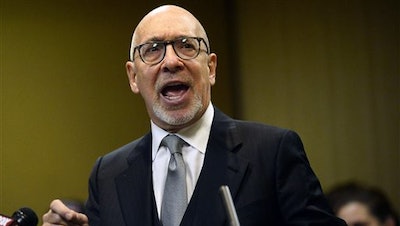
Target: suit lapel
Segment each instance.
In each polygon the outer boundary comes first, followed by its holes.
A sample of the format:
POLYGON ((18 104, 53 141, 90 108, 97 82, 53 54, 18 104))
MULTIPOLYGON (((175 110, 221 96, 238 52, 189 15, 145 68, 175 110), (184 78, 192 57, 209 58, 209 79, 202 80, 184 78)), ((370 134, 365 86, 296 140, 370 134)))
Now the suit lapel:
POLYGON ((238 153, 240 152, 242 145, 242 140, 234 120, 225 115, 216 108, 214 122, 211 130, 210 139, 207 152, 208 151, 214 155, 218 155, 218 158, 211 158, 212 156, 207 160, 210 162, 209 166, 213 169, 215 168, 212 166, 218 166, 222 162, 226 162, 225 169, 218 168, 221 172, 225 172, 226 174, 218 176, 225 176, 224 184, 219 185, 228 185, 234 199, 236 195, 247 170, 248 162, 247 160, 240 157, 238 153), (216 151, 220 154, 215 154, 216 151))
POLYGON ((223 224, 225 213, 223 211, 221 199, 218 192, 221 185, 228 185, 234 198, 243 179, 247 168, 248 162, 240 158, 237 153, 241 146, 241 141, 238 135, 234 121, 216 109, 210 135, 203 167, 190 203, 184 217, 183 225, 218 225, 223 224))
POLYGON ((115 179, 116 187, 117 185, 118 196, 124 218, 127 225, 153 225, 154 217, 156 214, 155 202, 153 192, 151 158, 151 134, 147 134, 138 144, 127 158, 129 167, 115 179))

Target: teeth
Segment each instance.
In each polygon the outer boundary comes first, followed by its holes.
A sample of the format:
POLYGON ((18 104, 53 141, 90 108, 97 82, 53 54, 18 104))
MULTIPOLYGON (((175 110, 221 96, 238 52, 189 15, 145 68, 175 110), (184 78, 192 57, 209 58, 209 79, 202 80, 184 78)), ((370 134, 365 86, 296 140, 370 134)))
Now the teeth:
POLYGON ((172 100, 178 99, 181 97, 179 96, 167 96, 166 95, 167 99, 172 100))

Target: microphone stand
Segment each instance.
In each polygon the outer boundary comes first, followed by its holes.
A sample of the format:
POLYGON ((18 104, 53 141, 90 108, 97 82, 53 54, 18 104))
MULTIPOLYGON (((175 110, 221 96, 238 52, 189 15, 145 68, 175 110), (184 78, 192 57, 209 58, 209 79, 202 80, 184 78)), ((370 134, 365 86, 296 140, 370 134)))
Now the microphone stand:
POLYGON ((228 218, 229 224, 229 226, 240 226, 236 211, 232 198, 230 191, 228 186, 224 185, 220 187, 219 192, 228 218))

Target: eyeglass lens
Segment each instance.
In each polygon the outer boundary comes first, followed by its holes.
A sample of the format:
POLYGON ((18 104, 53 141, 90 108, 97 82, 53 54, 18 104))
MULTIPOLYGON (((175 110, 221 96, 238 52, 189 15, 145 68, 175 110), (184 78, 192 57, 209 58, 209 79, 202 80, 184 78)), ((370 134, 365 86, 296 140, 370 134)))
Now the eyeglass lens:
POLYGON ((198 54, 200 50, 200 39, 194 38, 180 38, 172 41, 160 42, 146 43, 140 46, 139 53, 142 59, 145 63, 154 64, 158 63, 165 57, 166 47, 168 44, 172 44, 173 48, 175 52, 180 58, 185 59, 191 59, 195 58, 198 54))

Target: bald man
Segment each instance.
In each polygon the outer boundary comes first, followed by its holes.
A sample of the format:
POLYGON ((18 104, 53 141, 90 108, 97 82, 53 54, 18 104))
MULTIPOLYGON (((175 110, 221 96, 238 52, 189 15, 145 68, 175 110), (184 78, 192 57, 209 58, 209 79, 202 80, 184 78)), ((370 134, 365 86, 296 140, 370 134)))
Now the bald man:
POLYGON ((142 96, 150 119, 151 131, 140 138, 98 159, 92 171, 89 181, 89 197, 86 204, 86 215, 73 212, 57 199, 51 203, 49 212, 43 216, 44 225, 72 225, 145 226, 149 225, 162 226, 194 225, 203 226, 220 226, 229 224, 218 191, 222 184, 229 186, 241 225, 318 225, 325 226, 346 224, 331 213, 318 181, 309 164, 300 139, 295 132, 258 123, 235 120, 227 116, 212 105, 211 98, 211 87, 215 84, 217 61, 216 53, 210 53, 210 47, 206 32, 201 24, 189 11, 176 6, 166 5, 157 8, 146 15, 137 26, 133 34, 130 53, 130 60, 125 64, 132 92, 142 96), (185 197, 187 201, 177 223, 163 223, 163 201, 175 192, 164 192, 169 170, 169 162, 172 158, 168 147, 164 146, 162 140, 169 135, 177 136, 182 141, 181 154, 184 163, 185 197))

